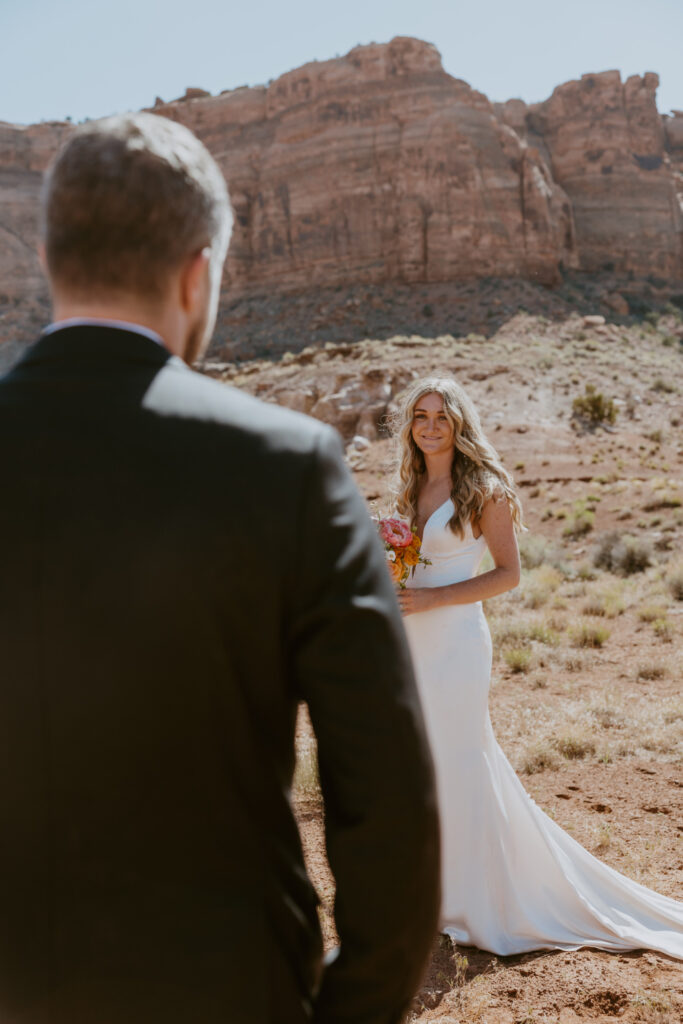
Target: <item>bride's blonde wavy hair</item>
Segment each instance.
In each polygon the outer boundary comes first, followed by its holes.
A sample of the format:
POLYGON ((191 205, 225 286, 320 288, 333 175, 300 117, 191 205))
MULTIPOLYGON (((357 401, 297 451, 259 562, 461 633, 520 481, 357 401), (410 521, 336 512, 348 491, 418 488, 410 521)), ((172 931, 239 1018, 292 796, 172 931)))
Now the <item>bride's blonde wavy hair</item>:
POLYGON ((456 451, 453 459, 451 497, 455 510, 448 525, 463 538, 465 525, 473 519, 478 521, 488 500, 494 497, 507 500, 515 528, 518 532, 524 529, 522 506, 509 473, 505 470, 497 453, 484 434, 476 408, 462 387, 453 378, 436 376, 416 380, 403 395, 390 428, 399 446, 394 493, 396 510, 412 524, 416 520, 419 487, 426 468, 424 456, 412 437, 415 406, 427 394, 436 393, 442 398, 445 415, 453 428, 453 441, 456 451))

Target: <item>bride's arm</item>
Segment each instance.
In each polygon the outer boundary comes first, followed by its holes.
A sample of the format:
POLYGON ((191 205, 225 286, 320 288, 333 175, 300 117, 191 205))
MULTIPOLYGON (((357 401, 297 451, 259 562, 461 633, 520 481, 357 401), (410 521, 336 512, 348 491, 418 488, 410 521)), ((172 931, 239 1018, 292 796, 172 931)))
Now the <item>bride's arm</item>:
POLYGON ((520 564, 519 553, 512 519, 507 501, 501 498, 492 498, 486 503, 478 524, 485 538, 494 563, 494 568, 469 580, 434 588, 409 588, 399 592, 399 602, 404 615, 448 605, 470 604, 496 596, 516 587, 520 579, 520 564))

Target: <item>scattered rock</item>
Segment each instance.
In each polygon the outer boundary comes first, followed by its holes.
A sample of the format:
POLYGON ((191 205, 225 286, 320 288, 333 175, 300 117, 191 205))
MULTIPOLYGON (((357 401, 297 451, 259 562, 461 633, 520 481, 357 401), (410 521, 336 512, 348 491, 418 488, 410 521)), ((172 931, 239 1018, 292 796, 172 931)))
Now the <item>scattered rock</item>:
POLYGON ((587 315, 583 317, 583 322, 584 326, 589 327, 596 327, 604 325, 606 322, 605 317, 601 315, 587 315))

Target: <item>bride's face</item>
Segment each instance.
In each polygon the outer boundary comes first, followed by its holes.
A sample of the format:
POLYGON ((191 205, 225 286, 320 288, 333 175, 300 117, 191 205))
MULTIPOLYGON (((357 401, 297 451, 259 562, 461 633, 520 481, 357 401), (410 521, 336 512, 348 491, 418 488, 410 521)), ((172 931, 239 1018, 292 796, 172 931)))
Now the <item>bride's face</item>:
POLYGON ((419 449, 426 455, 435 455, 452 451, 454 447, 453 428, 444 410, 444 405, 442 396, 436 393, 429 393, 418 399, 413 411, 412 436, 419 449))

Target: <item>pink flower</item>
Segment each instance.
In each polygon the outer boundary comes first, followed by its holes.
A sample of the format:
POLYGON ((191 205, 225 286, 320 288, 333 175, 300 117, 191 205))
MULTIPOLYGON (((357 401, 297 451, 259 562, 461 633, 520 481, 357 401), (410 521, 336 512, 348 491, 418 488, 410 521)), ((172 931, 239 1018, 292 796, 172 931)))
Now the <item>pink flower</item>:
POLYGON ((379 521, 379 528, 380 536, 385 543, 395 548, 407 548, 413 542, 413 534, 408 525, 403 521, 395 517, 389 517, 379 521))

